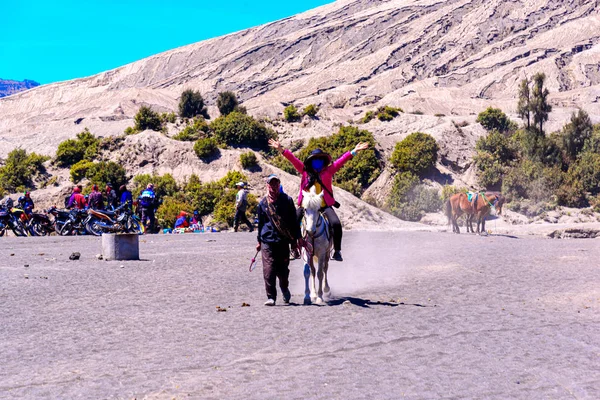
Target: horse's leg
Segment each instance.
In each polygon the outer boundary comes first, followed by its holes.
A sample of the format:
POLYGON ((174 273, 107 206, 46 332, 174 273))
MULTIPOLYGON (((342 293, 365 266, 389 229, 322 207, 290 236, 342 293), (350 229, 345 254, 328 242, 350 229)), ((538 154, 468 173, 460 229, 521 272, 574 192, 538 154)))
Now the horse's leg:
POLYGON ((313 257, 310 262, 310 296, 312 301, 316 301, 317 297, 315 281, 316 273, 316 269, 314 263, 314 257, 313 257))
POLYGON ((310 305, 311 303, 310 290, 309 285, 310 271, 310 267, 307 262, 306 264, 305 262, 304 269, 305 287, 305 291, 304 304, 306 305, 310 305))
POLYGON ((324 269, 325 259, 329 258, 328 257, 328 254, 322 254, 319 256, 318 263, 317 275, 318 281, 318 286, 316 304, 322 304, 324 303, 323 298, 323 287, 324 269))

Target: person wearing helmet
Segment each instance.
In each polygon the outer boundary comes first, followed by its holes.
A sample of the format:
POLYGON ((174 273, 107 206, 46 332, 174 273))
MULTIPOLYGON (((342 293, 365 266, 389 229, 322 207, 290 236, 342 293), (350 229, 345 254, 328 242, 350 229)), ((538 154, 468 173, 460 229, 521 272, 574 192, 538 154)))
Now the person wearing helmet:
POLYGON ((88 206, 87 201, 83 195, 81 193, 82 191, 81 186, 76 186, 73 190, 73 194, 72 194, 68 203, 67 206, 68 209, 75 208, 80 209, 84 209, 88 206))
POLYGON ((246 216, 247 204, 248 206, 247 198, 248 192, 246 189, 246 184, 243 182, 239 182, 235 185, 237 189, 239 189, 236 195, 236 201, 235 205, 236 209, 234 219, 234 231, 237 232, 239 226, 242 222, 246 224, 250 232, 254 230, 253 226, 246 216))
POLYGON ((150 221, 147 226, 148 232, 153 233, 154 231, 155 220, 156 198, 156 194, 154 190, 154 186, 151 182, 147 187, 141 194, 138 202, 141 208, 142 218, 142 223, 146 225, 146 221, 150 221))
POLYGON ((106 193, 106 208, 110 210, 114 209, 114 208, 118 207, 118 200, 116 191, 112 189, 112 184, 108 183, 110 184, 107 184, 105 189, 106 193))
POLYGON ((17 201, 19 208, 20 208, 24 211, 27 216, 31 215, 35 206, 33 201, 30 196, 30 192, 26 191, 23 196, 19 197, 17 201))
POLYGON ((89 201, 89 205, 92 209, 101 210, 104 208, 104 204, 103 197, 102 193, 98 190, 98 185, 94 184, 92 187, 92 190, 90 194, 88 199, 89 201))
POLYGON ((327 218, 333 230, 334 248, 334 254, 332 258, 337 261, 343 261, 341 253, 342 231, 342 225, 335 211, 332 207, 339 207, 339 203, 334 199, 332 183, 335 173, 342 168, 344 164, 354 157, 358 152, 368 148, 369 144, 365 142, 357 144, 353 150, 345 153, 338 159, 333 162, 331 156, 320 149, 314 149, 304 162, 298 159, 290 150, 284 149, 282 145, 274 139, 269 139, 269 145, 279 151, 294 167, 301 175, 301 182, 298 200, 298 220, 301 221, 304 211, 301 206, 303 197, 303 191, 308 191, 313 185, 318 193, 325 192, 323 198, 323 213, 327 218))

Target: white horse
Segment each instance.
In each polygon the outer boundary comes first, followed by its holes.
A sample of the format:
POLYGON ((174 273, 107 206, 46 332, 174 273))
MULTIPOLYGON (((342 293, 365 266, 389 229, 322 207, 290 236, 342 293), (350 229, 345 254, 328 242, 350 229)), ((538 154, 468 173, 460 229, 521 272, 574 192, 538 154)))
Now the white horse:
POLYGON ((303 249, 303 254, 305 262, 304 270, 305 284, 305 293, 304 304, 310 304, 314 301, 317 304, 323 304, 323 293, 329 293, 330 289, 327 278, 328 264, 333 243, 329 224, 321 212, 323 198, 324 192, 317 194, 313 185, 310 192, 303 191, 302 207, 304 208, 304 216, 302 226, 302 235, 305 241, 306 245, 303 249), (315 276, 318 278, 318 287, 316 287, 315 276), (316 262, 317 268, 314 267, 316 262))

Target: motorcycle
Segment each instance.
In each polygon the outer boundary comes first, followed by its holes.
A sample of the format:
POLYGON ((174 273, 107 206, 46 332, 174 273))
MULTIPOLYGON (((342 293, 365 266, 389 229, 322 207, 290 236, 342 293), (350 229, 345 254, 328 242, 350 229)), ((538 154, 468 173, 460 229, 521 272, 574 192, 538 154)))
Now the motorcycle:
POLYGON ((86 210, 73 209, 68 212, 68 218, 57 233, 62 236, 75 235, 84 235, 91 232, 86 230, 86 225, 88 218, 88 214, 86 210))
POLYGON ((16 236, 28 236, 27 229, 20 220, 18 212, 12 213, 13 208, 9 209, 5 207, 0 208, 0 237, 4 235, 7 229, 11 229, 16 236))
POLYGON ((29 229, 34 235, 41 236, 51 235, 50 234, 55 231, 54 226, 47 213, 32 213, 30 216, 28 226, 29 229))
POLYGON ((145 230, 143 225, 135 213, 133 213, 129 204, 124 204, 113 211, 88 209, 88 218, 86 221, 86 227, 87 231, 96 236, 100 236, 103 233, 120 233, 118 232, 143 234, 145 230))
POLYGON ((59 234, 60 234, 61 230, 64 225, 69 219, 69 211, 63 210, 57 210, 56 206, 52 206, 45 212, 49 215, 53 215, 53 218, 51 222, 53 230, 59 234))

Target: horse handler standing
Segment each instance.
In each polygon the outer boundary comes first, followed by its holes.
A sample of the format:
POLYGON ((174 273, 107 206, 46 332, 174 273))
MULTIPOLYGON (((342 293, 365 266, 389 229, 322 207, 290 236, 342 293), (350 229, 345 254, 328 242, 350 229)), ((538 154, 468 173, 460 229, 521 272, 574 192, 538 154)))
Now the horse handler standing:
POLYGON ((268 299, 263 305, 268 306, 274 306, 277 298, 276 279, 279 278, 279 284, 282 294, 284 303, 289 303, 291 296, 288 286, 290 251, 290 243, 293 248, 297 248, 301 233, 296 218, 296 210, 293 199, 286 194, 280 191, 280 180, 274 173, 266 177, 267 189, 267 194, 260 202, 258 206, 258 222, 257 251, 261 251, 266 292, 268 299))

